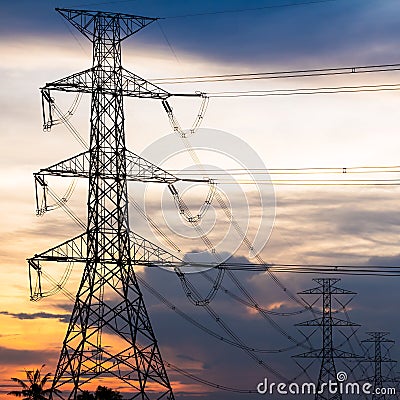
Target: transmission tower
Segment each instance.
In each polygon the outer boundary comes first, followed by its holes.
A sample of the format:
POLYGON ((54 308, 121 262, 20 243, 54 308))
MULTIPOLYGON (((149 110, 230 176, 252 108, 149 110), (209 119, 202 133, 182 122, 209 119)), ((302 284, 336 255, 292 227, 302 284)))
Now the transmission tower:
POLYGON ((332 297, 338 295, 354 295, 355 293, 335 286, 341 280, 334 278, 317 278, 319 279, 312 279, 320 285, 316 287, 297 293, 301 295, 310 294, 322 295, 322 317, 296 324, 296 326, 308 326, 306 327, 316 326, 322 328, 322 348, 314 350, 294 356, 297 358, 302 358, 321 359, 321 365, 319 374, 315 399, 318 400, 326 400, 328 399, 341 400, 342 396, 339 392, 335 393, 329 393, 326 386, 322 393, 319 393, 323 383, 327 384, 330 381, 337 382, 337 373, 335 363, 335 359, 349 359, 360 358, 360 356, 335 348, 333 341, 333 327, 354 327, 359 325, 352 322, 343 320, 333 316, 332 307, 332 297))
POLYGON ((55 122, 53 115, 55 104, 50 91, 91 93, 90 142, 89 150, 44 169, 35 174, 38 212, 48 209, 47 202, 48 186, 44 176, 49 175, 88 178, 87 227, 83 233, 53 248, 28 259, 31 282, 31 298, 36 301, 45 295, 42 289, 42 276, 46 276, 41 264, 44 260, 68 263, 84 262, 84 270, 54 377, 52 397, 75 399, 82 390, 95 388, 99 384, 118 382, 118 388, 132 399, 175 399, 134 271, 134 265, 168 265, 182 261, 132 231, 129 226, 127 181, 156 182, 171 184, 180 179, 127 150, 125 144, 123 97, 130 97, 166 100, 171 94, 128 71, 121 65, 121 42, 157 19, 116 13, 63 9, 56 9, 62 16, 93 43, 93 67, 45 85, 42 89, 44 128, 50 128, 55 122))
POLYGON ((382 364, 387 363, 391 363, 393 364, 397 362, 391 359, 388 353, 388 349, 386 346, 391 343, 394 343, 394 341, 385 337, 389 335, 389 332, 366 332, 370 336, 368 339, 362 340, 362 343, 371 343, 373 346, 373 357, 368 357, 365 361, 373 363, 374 367, 374 376, 366 379, 372 382, 373 387, 373 391, 372 400, 384 400, 388 397, 385 394, 379 391, 383 386, 384 382, 394 382, 393 378, 386 376, 382 376, 382 364), (387 354, 381 354, 383 349, 387 354), (378 393, 376 392, 375 388, 378 388, 378 393))

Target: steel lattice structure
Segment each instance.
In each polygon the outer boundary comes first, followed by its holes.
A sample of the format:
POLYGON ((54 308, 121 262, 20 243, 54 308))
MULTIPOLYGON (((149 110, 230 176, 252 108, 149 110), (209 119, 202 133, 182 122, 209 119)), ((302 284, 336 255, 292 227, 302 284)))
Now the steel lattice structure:
POLYGON ((131 231, 129 227, 127 181, 160 182, 168 184, 175 182, 177 178, 126 149, 124 125, 124 96, 166 100, 171 94, 126 70, 121 66, 121 42, 154 21, 154 18, 104 12, 63 9, 56 9, 61 15, 91 41, 93 46, 93 60, 91 68, 45 85, 42 90, 44 109, 44 128, 50 128, 53 123, 51 91, 91 93, 91 108, 90 147, 88 151, 41 170, 35 174, 38 203, 38 188, 43 187, 44 209, 46 209, 46 175, 84 177, 89 179, 87 228, 85 232, 51 249, 28 259, 31 282, 31 299, 39 299, 42 295, 42 261, 73 262, 86 263, 58 363, 52 388, 62 390, 61 394, 53 390, 52 397, 75 399, 81 391, 101 382, 100 378, 118 379, 119 387, 128 388, 130 399, 175 399, 172 390, 134 271, 134 266, 138 264, 179 264, 181 260, 131 231))
POLYGON ((358 359, 363 357, 335 348, 333 338, 333 327, 354 327, 359 325, 350 321, 343 320, 332 315, 332 297, 338 295, 353 295, 356 293, 335 286, 341 280, 336 278, 319 278, 313 280, 319 284, 317 287, 300 292, 297 294, 317 294, 322 296, 322 317, 304 322, 296 324, 296 326, 317 326, 322 328, 322 348, 314 350, 294 356, 297 358, 308 358, 321 359, 321 364, 317 386, 316 400, 341 400, 342 396, 339 392, 335 393, 329 393, 326 386, 322 392, 323 387, 322 384, 326 384, 330 381, 337 382, 337 373, 335 363, 335 359, 358 359))
POLYGON ((385 400, 388 396, 384 393, 379 392, 385 382, 393 382, 393 378, 391 378, 382 374, 382 364, 387 363, 396 363, 396 361, 391 359, 387 354, 382 355, 383 346, 394 343, 394 341, 385 337, 389 335, 389 332, 366 332, 370 337, 367 339, 362 340, 362 343, 368 343, 373 344, 373 357, 368 357, 365 361, 373 363, 374 367, 374 376, 367 378, 371 383, 372 381, 373 389, 372 400, 385 400))

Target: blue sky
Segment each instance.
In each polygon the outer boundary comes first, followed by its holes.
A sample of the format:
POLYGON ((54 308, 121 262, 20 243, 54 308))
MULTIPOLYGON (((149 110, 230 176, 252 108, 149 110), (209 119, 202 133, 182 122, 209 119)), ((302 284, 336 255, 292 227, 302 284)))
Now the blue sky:
MULTIPOLYGON (((374 0, 339 0, 293 6, 300 1, 202 1, 175 1, 169 2, 152 0, 146 1, 83 2, 65 1, 56 2, 39 0, 33 3, 29 1, 2 2, 2 21, 0 31, 2 35, 23 37, 27 35, 69 35, 67 27, 53 11, 54 7, 97 9, 156 17, 167 17, 159 21, 171 44, 176 52, 190 52, 206 57, 233 63, 248 63, 252 65, 274 64, 323 66, 338 62, 352 64, 377 63, 384 57, 387 62, 397 61, 393 52, 399 30, 396 18, 397 2, 393 0, 378 1, 374 0), (218 12, 249 9, 245 11, 218 13, 218 12), (205 14, 196 16, 192 14, 205 14)), ((153 45, 164 40, 158 27, 154 25, 134 39, 153 45)))

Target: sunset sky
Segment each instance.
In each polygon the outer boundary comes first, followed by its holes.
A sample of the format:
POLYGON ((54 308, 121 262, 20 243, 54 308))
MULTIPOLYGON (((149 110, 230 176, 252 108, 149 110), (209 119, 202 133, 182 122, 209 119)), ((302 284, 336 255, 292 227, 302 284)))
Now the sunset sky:
MULTIPOLYGON (((394 0, 360 0, 292 1, 276 0, 164 1, 158 0, 78 1, 0 1, 0 132, 1 138, 0 179, 0 400, 12 387, 11 376, 24 377, 24 370, 46 364, 45 372, 54 372, 73 304, 61 292, 38 302, 29 302, 29 280, 26 259, 82 232, 60 208, 36 218, 32 173, 83 151, 63 125, 54 127, 51 132, 42 132, 40 86, 91 66, 91 43, 57 14, 54 7, 111 11, 162 18, 123 43, 123 67, 148 80, 175 77, 301 70, 400 63, 400 3, 394 0)), ((238 168, 343 168, 399 165, 399 91, 260 97, 211 98, 201 129, 189 139, 206 167, 227 170, 238 168)), ((270 186, 261 181, 259 186, 220 183, 219 188, 227 196, 235 218, 259 246, 262 258, 267 262, 285 264, 364 265, 400 266, 398 200, 400 192, 397 186, 270 186), (259 201, 260 192, 265 202, 262 208, 259 201)), ((143 288, 144 298, 164 359, 203 379, 223 385, 253 390, 266 375, 276 382, 278 378, 262 368, 242 350, 213 338, 181 318, 143 288)), ((168 169, 185 170, 194 164, 174 134, 160 101, 125 99, 127 144, 131 150, 168 169), (170 147, 174 157, 166 159, 170 147)), ((356 337, 366 339, 366 331, 387 330, 394 341, 400 342, 400 326, 398 322, 399 278, 368 276, 343 276, 339 286, 358 293, 349 306, 349 317, 361 325, 356 337)), ((388 84, 398 84, 400 71, 287 79, 174 84, 164 85, 169 92, 222 92, 388 84)), ((132 198, 186 254, 204 252, 204 242, 182 221, 167 188, 133 184, 129 187, 132 198)), ((248 346, 260 349, 285 349, 294 344, 251 308, 220 292, 210 305, 248 346)), ((203 309, 190 304, 175 274, 159 269, 138 268, 138 275, 189 316, 215 332, 227 336, 203 309)), ((301 310, 266 274, 257 272, 235 272, 236 276, 262 307, 273 311, 290 312, 301 310)), ((202 226, 219 245, 218 250, 223 255, 234 252, 232 260, 249 262, 249 253, 213 202, 202 226)), ((166 367, 177 399, 238 400, 259 396, 218 391, 189 379, 166 367)), ((293 377, 302 372, 291 357, 303 351, 297 347, 277 354, 260 353, 256 355, 285 377, 293 377)), ((182 127, 188 130, 196 117, 201 101, 195 98, 172 98, 170 102, 182 127)), ((170 251, 174 250, 158 237, 134 207, 130 208, 131 229, 170 251)), ((279 279, 293 293, 317 286, 313 274, 278 274, 279 279)), ((271 318, 298 341, 305 340, 295 324, 312 318, 312 313, 304 312, 297 315, 271 318)), ((208 195, 205 185, 178 186, 194 214, 208 195)), ((81 219, 86 219, 86 180, 80 180, 68 205, 81 219)), ((84 138, 88 138, 90 97, 84 96, 72 121, 84 138)), ((72 181, 68 178, 49 178, 49 182, 61 197, 72 181)), ((82 269, 76 266, 66 287, 75 294, 82 269)), ((66 111, 75 96, 57 93, 57 103, 66 111)), ((190 277, 202 293, 207 294, 211 284, 198 276, 190 277)), ((49 263, 44 268, 56 278, 61 276, 61 268, 49 263)), ((317 380, 319 360, 309 368, 310 377, 317 380)), ((228 276, 222 285, 241 296, 228 276)), ((390 351, 393 359, 400 359, 397 343, 390 351)), ((310 339, 316 347, 321 344, 318 331, 310 339)), ((398 173, 378 176, 382 179, 400 179, 398 173)), ((344 179, 342 174, 333 174, 320 179, 344 179)), ((369 178, 352 175, 346 179, 369 178)), ((335 337, 340 345, 344 335, 335 337)))

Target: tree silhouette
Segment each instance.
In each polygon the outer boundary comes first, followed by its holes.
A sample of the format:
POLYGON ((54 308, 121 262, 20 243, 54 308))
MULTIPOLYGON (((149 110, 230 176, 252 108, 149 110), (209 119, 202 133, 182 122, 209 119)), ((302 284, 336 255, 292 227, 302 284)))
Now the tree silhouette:
POLYGON ((77 396, 77 400, 122 400, 122 395, 118 392, 104 386, 98 386, 96 390, 95 394, 93 394, 85 390, 77 396))
MULTIPOLYGON (((12 395, 19 397, 23 397, 23 400, 46 400, 49 398, 45 396, 50 395, 52 388, 44 389, 45 386, 49 379, 52 374, 48 373, 42 378, 41 372, 45 364, 43 364, 40 369, 36 369, 36 371, 30 370, 25 370, 26 375, 28 382, 26 382, 18 378, 13 377, 12 380, 20 385, 22 389, 18 391, 12 391, 7 394, 12 395)), ((55 394, 61 391, 54 389, 55 394)))
POLYGON ((94 400, 96 399, 94 395, 95 394, 93 394, 86 390, 82 391, 77 397, 77 400, 94 400))

